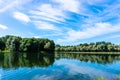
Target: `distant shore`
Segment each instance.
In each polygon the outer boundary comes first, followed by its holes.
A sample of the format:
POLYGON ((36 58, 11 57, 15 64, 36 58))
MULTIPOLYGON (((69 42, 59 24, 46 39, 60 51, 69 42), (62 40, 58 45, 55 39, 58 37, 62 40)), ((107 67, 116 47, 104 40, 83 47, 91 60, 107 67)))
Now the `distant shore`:
POLYGON ((61 51, 57 52, 59 51, 55 51, 55 53, 69 53, 82 54, 120 54, 120 52, 66 52, 62 51, 64 52, 61 51))

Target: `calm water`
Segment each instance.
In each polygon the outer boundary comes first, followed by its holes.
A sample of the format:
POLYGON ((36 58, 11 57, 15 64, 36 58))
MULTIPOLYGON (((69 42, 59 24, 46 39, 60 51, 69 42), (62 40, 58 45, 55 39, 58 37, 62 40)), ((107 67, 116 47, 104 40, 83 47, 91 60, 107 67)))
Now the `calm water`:
POLYGON ((100 80, 98 79, 103 78, 106 80, 119 80, 120 74, 120 55, 99 55, 87 54, 81 55, 83 54, 67 53, 48 53, 43 52, 39 53, 0 53, 0 80, 100 80))

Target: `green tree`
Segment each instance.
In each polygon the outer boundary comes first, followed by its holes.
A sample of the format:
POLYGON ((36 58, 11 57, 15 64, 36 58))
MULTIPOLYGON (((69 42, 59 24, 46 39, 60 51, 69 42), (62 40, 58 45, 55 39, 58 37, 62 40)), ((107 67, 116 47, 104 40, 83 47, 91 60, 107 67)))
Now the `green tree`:
POLYGON ((52 43, 48 42, 44 45, 44 49, 47 50, 51 50, 51 44, 52 43))
POLYGON ((6 48, 10 50, 11 51, 19 51, 20 42, 21 38, 19 37, 13 36, 11 36, 7 39, 6 44, 6 48))
POLYGON ((0 39, 0 50, 4 50, 5 49, 5 45, 4 41, 2 41, 1 37, 0 39))
POLYGON ((69 51, 74 52, 72 51, 80 52, 78 51, 85 52, 97 52, 95 51, 100 52, 105 52, 109 51, 107 52, 114 51, 120 51, 120 45, 116 45, 109 42, 107 42, 101 41, 103 42, 89 43, 90 44, 86 43, 74 46, 64 46, 56 45, 55 48, 56 51, 69 51))

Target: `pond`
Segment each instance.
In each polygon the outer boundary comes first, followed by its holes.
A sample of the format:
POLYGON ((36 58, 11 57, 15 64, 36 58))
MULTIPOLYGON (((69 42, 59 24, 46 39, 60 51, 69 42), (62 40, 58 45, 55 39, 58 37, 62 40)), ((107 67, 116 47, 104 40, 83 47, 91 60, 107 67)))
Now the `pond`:
POLYGON ((72 53, 62 53, 46 52, 42 52, 40 53, 0 53, 0 80, 120 80, 120 55, 118 54, 96 54, 90 54, 72 53))

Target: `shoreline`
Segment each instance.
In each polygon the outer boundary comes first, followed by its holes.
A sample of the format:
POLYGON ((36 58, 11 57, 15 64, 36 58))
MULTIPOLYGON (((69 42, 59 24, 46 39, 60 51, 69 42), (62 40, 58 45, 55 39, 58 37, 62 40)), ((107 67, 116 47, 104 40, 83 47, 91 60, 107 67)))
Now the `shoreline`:
POLYGON ((64 53, 62 54, 66 53, 70 54, 69 53, 82 54, 99 54, 97 55, 102 54, 120 54, 120 52, 65 52, 59 51, 61 52, 55 51, 55 53, 61 53, 59 54, 64 53))

